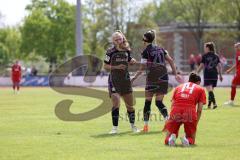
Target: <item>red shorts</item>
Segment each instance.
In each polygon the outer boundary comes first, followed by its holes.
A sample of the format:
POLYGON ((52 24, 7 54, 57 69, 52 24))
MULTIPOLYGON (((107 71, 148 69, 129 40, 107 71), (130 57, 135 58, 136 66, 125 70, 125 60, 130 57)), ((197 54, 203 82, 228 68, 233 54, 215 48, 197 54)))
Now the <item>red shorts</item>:
POLYGON ((19 77, 13 76, 12 78, 12 82, 15 83, 20 83, 21 79, 21 77, 19 77))
POLYGON ((175 108, 174 110, 174 107, 170 114, 170 117, 164 128, 165 128, 166 132, 167 131, 171 134, 176 134, 176 136, 178 136, 178 132, 180 127, 183 123, 184 126, 184 130, 187 138, 188 137, 194 137, 196 133, 197 127, 197 114, 195 109, 175 108))
POLYGON ((232 86, 235 86, 240 85, 240 75, 238 74, 236 74, 233 79, 232 82, 232 86))

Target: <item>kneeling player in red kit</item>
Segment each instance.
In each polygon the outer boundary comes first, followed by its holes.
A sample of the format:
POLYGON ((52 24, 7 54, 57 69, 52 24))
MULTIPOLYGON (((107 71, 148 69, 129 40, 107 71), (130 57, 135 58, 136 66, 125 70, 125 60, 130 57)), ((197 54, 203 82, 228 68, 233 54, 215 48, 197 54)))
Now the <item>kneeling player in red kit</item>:
POLYGON ((182 124, 184 125, 185 136, 181 138, 181 143, 182 141, 183 146, 189 146, 195 144, 195 138, 197 127, 197 125, 200 119, 203 105, 206 104, 206 95, 204 89, 199 85, 201 81, 201 80, 200 76, 194 73, 191 73, 189 77, 189 82, 182 84, 177 87, 176 88, 173 94, 171 111, 169 120, 166 123, 164 129, 167 133, 166 139, 165 140, 165 144, 171 146, 175 146, 176 144, 176 139, 178 136, 179 129, 182 124))

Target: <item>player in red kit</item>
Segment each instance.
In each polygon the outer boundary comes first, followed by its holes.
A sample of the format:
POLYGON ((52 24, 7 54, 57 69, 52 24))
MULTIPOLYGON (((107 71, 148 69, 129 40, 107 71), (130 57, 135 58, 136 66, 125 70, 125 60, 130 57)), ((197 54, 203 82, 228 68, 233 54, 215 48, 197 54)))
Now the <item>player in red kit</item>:
POLYGON ((181 125, 184 124, 184 126, 185 136, 181 138, 181 139, 183 146, 189 146, 195 144, 195 138, 197 127, 197 125, 200 119, 203 105, 206 104, 206 95, 204 89, 199 85, 201 81, 201 80, 200 76, 195 73, 191 73, 189 77, 189 82, 182 84, 177 87, 176 88, 173 94, 172 101, 172 105, 169 119, 166 123, 164 129, 167 133, 166 139, 165 140, 165 144, 170 146, 174 146, 176 145, 175 141, 178 136, 178 132, 181 125), (196 107, 197 104, 197 109, 196 107))
POLYGON ((226 71, 226 73, 230 73, 232 70, 236 68, 236 73, 232 81, 231 92, 231 100, 227 102, 223 103, 226 105, 230 105, 232 106, 234 105, 234 101, 236 93, 236 89, 239 84, 240 86, 240 42, 239 42, 234 45, 234 46, 236 50, 236 61, 235 65, 234 65, 226 71))
POLYGON ((14 93, 20 93, 19 92, 20 87, 21 75, 21 67, 18 61, 16 61, 14 65, 12 67, 12 77, 13 87, 14 93), (17 89, 17 92, 16 91, 15 89, 17 89))

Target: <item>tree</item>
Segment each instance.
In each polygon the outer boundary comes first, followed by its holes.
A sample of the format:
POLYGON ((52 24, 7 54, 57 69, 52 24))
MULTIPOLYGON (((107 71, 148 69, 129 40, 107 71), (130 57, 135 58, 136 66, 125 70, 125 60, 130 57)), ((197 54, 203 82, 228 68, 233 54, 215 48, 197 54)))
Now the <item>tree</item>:
POLYGON ((155 19, 159 17, 159 21, 172 22, 182 23, 187 26, 186 27, 192 34, 196 41, 198 45, 198 49, 201 53, 202 49, 203 39, 204 35, 205 25, 206 25, 213 20, 215 8, 216 0, 164 0, 161 4, 162 7, 157 11, 159 11, 156 15, 155 19))
POLYGON ((23 53, 22 55, 21 53, 19 47, 20 49, 21 41, 21 35, 20 31, 16 28, 14 27, 6 27, 8 28, 4 28, 0 29, 0 60, 2 64, 7 64, 11 61, 15 59, 19 59, 24 57, 23 53))
POLYGON ((230 26, 236 26, 237 28, 237 34, 234 35, 237 40, 240 41, 240 1, 238 0, 219 0, 216 7, 217 9, 215 13, 215 20, 218 22, 229 25, 230 26))
POLYGON ((122 30, 124 33, 126 30, 127 25, 127 21, 126 17, 127 11, 124 7, 127 7, 127 1, 125 0, 86 0, 84 7, 83 5, 84 37, 85 37, 84 41, 84 45, 87 46, 88 52, 89 53, 96 55, 101 57, 104 53, 106 48, 104 46, 109 42, 109 38, 114 31, 118 29, 122 30))
POLYGON ((21 29, 23 40, 21 48, 24 53, 28 54, 34 52, 47 58, 47 59, 52 67, 52 63, 56 63, 58 61, 62 61, 66 58, 74 55, 75 53, 75 7, 69 4, 63 0, 32 0, 32 3, 25 8, 29 11, 29 15, 25 19, 24 23, 21 29))
POLYGON ((1 12, 0 11, 0 29, 3 25, 4 27, 3 16, 1 12))

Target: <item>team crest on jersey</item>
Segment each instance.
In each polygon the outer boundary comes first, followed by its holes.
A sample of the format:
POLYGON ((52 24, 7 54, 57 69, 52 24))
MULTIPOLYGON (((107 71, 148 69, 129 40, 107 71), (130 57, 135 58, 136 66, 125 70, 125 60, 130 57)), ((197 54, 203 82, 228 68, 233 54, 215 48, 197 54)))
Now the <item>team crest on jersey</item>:
POLYGON ((116 62, 123 62, 127 61, 127 58, 116 58, 116 62))
POLYGON ((167 53, 165 54, 169 54, 167 50, 163 50, 167 53))
POLYGON ((109 62, 110 58, 110 56, 106 55, 105 57, 105 61, 109 62))

